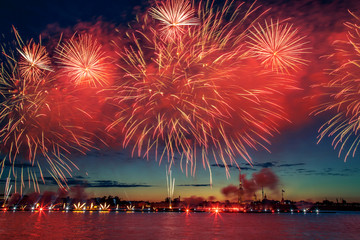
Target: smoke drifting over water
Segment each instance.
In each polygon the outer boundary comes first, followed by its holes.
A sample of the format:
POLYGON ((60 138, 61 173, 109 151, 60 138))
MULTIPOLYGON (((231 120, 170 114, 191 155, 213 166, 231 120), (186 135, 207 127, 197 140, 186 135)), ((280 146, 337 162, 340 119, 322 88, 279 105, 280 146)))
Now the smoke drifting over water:
MULTIPOLYGON (((258 194, 258 191, 264 189, 265 192, 269 190, 271 194, 279 194, 279 177, 269 168, 264 168, 257 172, 253 173, 250 179, 247 178, 246 174, 239 175, 239 179, 242 183, 243 190, 242 195, 243 193, 243 198, 248 199, 254 199, 254 194, 258 194)), ((237 199, 239 191, 239 186, 229 185, 229 186, 222 188, 221 192, 225 197, 233 200, 237 199)))

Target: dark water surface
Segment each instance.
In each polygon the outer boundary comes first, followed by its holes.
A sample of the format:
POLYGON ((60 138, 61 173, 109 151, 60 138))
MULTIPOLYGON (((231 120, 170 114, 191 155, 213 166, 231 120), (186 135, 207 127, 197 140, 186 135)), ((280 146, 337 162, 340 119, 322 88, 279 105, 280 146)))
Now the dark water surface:
POLYGON ((203 213, 138 213, 112 212, 108 213, 90 212, 83 213, 71 212, 0 212, 0 239, 198 239, 202 240, 213 239, 323 239, 360 239, 360 213, 331 213, 309 214, 251 214, 223 213, 219 214, 203 213))

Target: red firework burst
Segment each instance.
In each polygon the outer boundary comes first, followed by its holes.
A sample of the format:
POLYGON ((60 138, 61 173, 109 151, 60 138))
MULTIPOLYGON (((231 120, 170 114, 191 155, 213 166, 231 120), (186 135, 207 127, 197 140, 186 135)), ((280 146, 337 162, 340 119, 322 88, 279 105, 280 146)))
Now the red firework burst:
POLYGON ((76 85, 103 86, 108 84, 109 78, 109 66, 108 59, 97 40, 90 35, 86 34, 74 36, 66 42, 59 46, 57 50, 56 50, 58 62, 64 74, 68 76, 72 82, 76 85))
POLYGON ((328 82, 313 86, 321 91, 320 97, 327 99, 317 107, 313 114, 316 115, 326 112, 330 115, 329 120, 325 122, 319 130, 319 142, 326 136, 334 138, 332 143, 335 148, 339 148, 339 158, 344 151, 345 153, 344 160, 346 161, 349 155, 355 156, 357 149, 360 144, 360 137, 359 133, 360 125, 360 100, 359 96, 360 88, 359 82, 360 74, 360 27, 358 23, 360 20, 356 15, 350 12, 351 15, 355 18, 357 23, 349 23, 344 24, 348 27, 348 41, 336 41, 336 50, 330 57, 337 68, 329 73, 331 80, 328 82))
MULTIPOLYGON (((56 71, 45 74, 39 59, 43 62, 48 62, 38 56, 46 56, 44 48, 40 45, 34 44, 31 40, 29 44, 24 45, 16 31, 19 47, 16 49, 23 49, 18 57, 9 49, 9 54, 4 52, 5 60, 1 63, 0 82, 0 92, 1 96, 0 109, 0 138, 1 142, 0 149, 6 156, 1 164, 1 175, 5 166, 12 166, 10 170, 15 178, 15 192, 17 186, 16 181, 20 178, 20 191, 25 187, 24 178, 26 174, 29 181, 29 187, 33 184, 35 191, 40 191, 38 183, 40 178, 45 184, 43 169, 47 170, 60 187, 66 187, 67 176, 71 176, 72 167, 76 167, 65 155, 74 151, 83 152, 92 148, 91 133, 87 131, 85 127, 87 119, 92 119, 86 111, 84 104, 80 103, 75 93, 57 79, 56 71), (33 56, 37 65, 28 64, 28 56, 33 56), (17 58, 24 63, 18 65, 17 58)), ((47 69, 52 69, 47 65, 47 69)))
POLYGON ((258 26, 254 26, 249 35, 247 36, 252 40, 248 42, 250 44, 252 53, 257 57, 266 68, 270 68, 274 71, 284 73, 284 72, 289 73, 289 70, 297 70, 302 65, 306 65, 308 61, 302 58, 303 53, 308 53, 309 49, 307 46, 308 42, 304 42, 305 36, 298 36, 298 30, 293 28, 293 26, 288 24, 281 24, 278 19, 275 24, 271 18, 270 23, 265 20, 265 25, 258 24, 258 26))
POLYGON ((181 35, 185 33, 185 29, 184 26, 198 25, 200 24, 198 19, 194 17, 195 11, 191 5, 190 1, 186 0, 166 0, 159 3, 156 3, 156 7, 152 7, 149 12, 151 16, 155 19, 160 21, 163 26, 161 29, 162 34, 164 35, 166 40, 173 40, 178 39, 181 35))
MULTIPOLYGON (((124 146, 132 145, 133 153, 137 150, 138 155, 148 157, 153 148, 156 155, 160 153, 160 161, 165 156, 172 163, 177 154, 186 161, 186 171, 190 163, 191 173, 195 172, 197 155, 201 156, 204 167, 209 166, 209 156, 221 161, 226 167, 229 161, 236 164, 235 158, 239 155, 250 162, 247 148, 255 148, 269 142, 267 138, 277 131, 278 124, 286 118, 277 96, 293 86, 294 82, 288 78, 265 71, 251 60, 252 56, 244 47, 247 26, 242 25, 250 14, 246 14, 243 19, 237 19, 241 6, 235 6, 232 15, 228 17, 234 21, 226 23, 223 18, 232 6, 230 5, 217 12, 213 12, 199 7, 198 11, 201 24, 200 29, 189 29, 176 44, 169 44, 159 36, 158 32, 149 25, 147 15, 141 25, 144 30, 128 34, 133 44, 121 52, 122 63, 118 65, 124 70, 124 77, 118 85, 112 98, 119 106, 116 120, 109 126, 109 130, 121 129, 124 134, 124 146)), ((253 13, 256 9, 252 7, 247 13, 253 13)))
POLYGON ((17 63, 19 63, 19 69, 22 76, 23 77, 28 80, 39 80, 43 76, 45 71, 52 71, 51 66, 50 68, 51 63, 45 48, 39 44, 35 44, 34 42, 30 42, 28 45, 24 46, 22 50, 17 49, 21 56, 21 60, 17 63))

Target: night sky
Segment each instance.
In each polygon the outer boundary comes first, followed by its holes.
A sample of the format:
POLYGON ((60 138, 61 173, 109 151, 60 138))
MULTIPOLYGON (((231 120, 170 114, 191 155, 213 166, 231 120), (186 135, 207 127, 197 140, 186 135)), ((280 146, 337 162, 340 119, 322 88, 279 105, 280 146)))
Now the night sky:
MULTIPOLYGON (((326 199, 333 200, 342 198, 348 201, 360 201, 360 166, 359 153, 344 162, 344 155, 338 156, 338 149, 334 150, 331 144, 332 138, 325 138, 317 145, 318 128, 327 120, 327 115, 315 116, 309 114, 316 102, 309 98, 314 92, 310 86, 320 79, 327 78, 322 72, 325 64, 321 57, 330 53, 331 42, 339 37, 343 37, 346 32, 343 22, 353 20, 347 9, 359 14, 355 1, 307 1, 259 1, 257 5, 263 5, 263 10, 271 8, 268 15, 275 19, 292 18, 291 21, 310 42, 312 53, 305 57, 311 61, 308 66, 304 66, 299 74, 302 90, 294 93, 288 101, 287 111, 291 122, 280 127, 280 133, 271 138, 271 145, 267 146, 271 153, 261 149, 248 151, 253 161, 253 167, 240 158, 237 159, 241 169, 241 173, 249 179, 253 174, 265 168, 271 169, 279 178, 279 183, 275 190, 264 189, 269 199, 281 199, 281 189, 285 190, 285 198, 293 200, 307 200, 316 201, 326 199)), ((105 149, 98 151, 91 151, 85 156, 75 154, 69 157, 81 170, 73 172, 73 178, 69 178, 69 187, 83 185, 88 196, 116 195, 127 200, 163 200, 167 196, 166 187, 166 160, 160 164, 152 159, 132 158, 126 150, 105 149)), ((117 1, 113 0, 95 1, 37 1, 33 3, 21 1, 3 1, 0 5, 0 31, 8 40, 13 25, 17 28, 23 39, 37 38, 41 34, 52 32, 56 29, 70 29, 78 23, 103 21, 115 26, 124 25, 135 19, 136 14, 146 10, 149 5, 148 1, 117 1)), ((231 177, 227 179, 223 166, 212 163, 213 187, 209 183, 209 172, 198 163, 195 177, 187 176, 180 169, 177 163, 173 168, 173 176, 176 180, 174 196, 188 197, 197 196, 207 199, 213 195, 218 201, 228 199, 221 193, 221 189, 231 184, 237 186, 239 182, 239 171, 234 165, 230 169, 231 177)), ((56 191, 58 185, 49 179, 46 185, 41 185, 41 191, 56 191)), ((261 191, 256 196, 261 197, 261 191)), ((24 193, 33 191, 28 189, 24 193)))

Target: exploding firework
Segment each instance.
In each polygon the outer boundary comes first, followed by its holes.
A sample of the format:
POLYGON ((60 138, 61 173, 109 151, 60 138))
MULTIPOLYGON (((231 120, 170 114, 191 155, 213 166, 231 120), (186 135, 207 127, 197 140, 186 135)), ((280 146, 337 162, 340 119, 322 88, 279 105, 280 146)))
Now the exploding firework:
POLYGON ((152 7, 149 12, 151 16, 155 19, 160 21, 163 26, 161 29, 162 34, 164 35, 166 40, 174 40, 180 38, 184 34, 186 30, 184 27, 187 26, 199 25, 199 20, 194 17, 195 11, 191 5, 190 1, 186 0, 168 0, 156 3, 156 7, 152 7))
POLYGON ((130 148, 133 154, 147 158, 153 153, 160 163, 165 157, 172 166, 176 157, 180 157, 180 166, 194 174, 199 155, 204 167, 208 167, 211 174, 209 157, 224 164, 228 172, 228 162, 236 164, 235 159, 239 156, 251 163, 248 149, 266 148, 270 137, 278 131, 280 123, 287 120, 282 105, 281 95, 294 88, 296 82, 286 75, 264 70, 262 65, 269 66, 281 73, 304 63, 300 57, 303 38, 296 37, 291 27, 271 23, 265 27, 252 28, 263 14, 253 17, 258 10, 253 4, 242 14, 242 4, 237 5, 232 1, 226 1, 222 7, 215 7, 214 1, 201 2, 196 5, 187 0, 167 0, 158 3, 139 19, 139 25, 126 33, 127 43, 125 47, 123 37, 117 46, 118 64, 122 76, 112 81, 108 53, 93 35, 83 33, 75 35, 59 44, 55 50, 55 62, 50 59, 46 48, 32 40, 25 45, 16 32, 18 46, 14 52, 3 51, 6 60, 1 63, 0 88, 0 125, 1 151, 6 157, 2 162, 2 167, 10 165, 15 179, 21 178, 21 190, 24 186, 24 176, 27 170, 27 180, 33 181, 35 190, 39 191, 38 180, 46 181, 42 171, 44 163, 49 173, 61 187, 66 187, 66 176, 71 176, 71 166, 75 166, 65 155, 75 151, 83 153, 94 147, 94 139, 101 127, 99 109, 104 115, 115 112, 107 128, 108 132, 120 137, 122 146, 130 148), (254 60, 255 47, 248 48, 246 40, 249 36, 254 41, 260 41, 262 32, 270 34, 267 39, 271 42, 270 35, 279 41, 286 36, 293 42, 285 44, 288 51, 278 51, 275 55, 282 60, 259 63, 254 60), (33 166, 38 166, 38 171, 31 170, 33 166), (98 91, 100 87, 106 87, 103 91, 98 91), (114 86, 109 87, 110 82, 114 82, 114 86), (102 109, 102 103, 108 104, 102 109))
MULTIPOLYGON (((35 191, 40 191, 38 181, 46 182, 42 170, 46 169, 49 173, 61 187, 66 186, 66 176, 71 176, 71 168, 75 165, 64 155, 74 151, 84 152, 90 149, 92 143, 90 139, 91 133, 87 132, 83 126, 84 122, 81 118, 86 119, 91 118, 79 105, 76 97, 72 97, 72 92, 64 89, 58 83, 56 74, 45 70, 43 63, 37 61, 37 65, 25 64, 18 64, 17 59, 25 61, 24 54, 31 56, 25 51, 18 51, 20 56, 15 55, 16 51, 8 54, 3 47, 4 60, 1 65, 0 84, 1 101, 0 106, 0 127, 1 152, 6 155, 2 162, 2 168, 7 167, 13 172, 15 183, 15 192, 17 192, 16 181, 20 178, 20 192, 25 186, 26 175, 30 186, 33 181, 35 191)), ((41 45, 37 45, 31 41, 28 45, 23 46, 19 36, 17 35, 19 47, 16 49, 31 49, 34 45, 36 49, 44 49, 41 45)))
MULTIPOLYGON (((335 149, 339 147, 339 158, 345 150, 345 162, 349 155, 355 156, 356 151, 360 143, 360 137, 359 133, 360 125, 360 100, 359 96, 360 88, 359 82, 360 74, 360 26, 356 23, 348 23, 345 24, 348 29, 347 41, 336 41, 336 51, 330 57, 334 62, 336 66, 335 70, 331 71, 329 75, 332 79, 328 82, 314 86, 321 90, 321 97, 326 100, 316 108, 313 114, 317 115, 324 112, 331 113, 330 118, 319 130, 319 142, 326 136, 333 138, 333 145, 335 149)), ((358 23, 360 20, 357 16, 350 12, 358 23)))
MULTIPOLYGON (((17 49, 21 56, 21 59, 18 61, 20 74, 25 79, 29 81, 35 80, 39 80, 47 71, 52 71, 51 67, 51 62, 45 47, 40 44, 37 44, 30 40, 30 43, 26 45, 21 49, 17 49)), ((17 32, 15 32, 18 39, 21 40, 17 32)))
POLYGON ((305 46, 309 43, 304 41, 305 36, 298 36, 298 30, 293 28, 293 26, 288 24, 281 24, 278 19, 275 24, 271 18, 270 23, 265 20, 264 26, 259 23, 258 25, 253 27, 250 31, 249 38, 251 41, 247 42, 250 44, 252 53, 257 57, 266 68, 270 68, 273 71, 284 73, 284 72, 289 73, 289 70, 297 70, 302 65, 306 65, 308 61, 302 58, 303 53, 308 53, 309 48, 305 46))
POLYGON ((119 65, 124 74, 110 98, 118 108, 115 121, 107 127, 109 131, 122 130, 124 138, 123 143, 124 147, 131 146, 133 153, 148 158, 151 150, 155 150, 155 159, 167 158, 171 165, 176 155, 180 155, 180 165, 183 169, 184 159, 187 173, 189 167, 194 175, 197 155, 201 157, 203 166, 210 169, 209 155, 217 162, 221 161, 226 167, 228 162, 236 163, 235 159, 238 155, 251 162, 247 148, 265 147, 263 143, 269 143, 268 139, 278 128, 278 124, 286 119, 279 100, 279 95, 294 87, 294 82, 287 77, 266 71, 253 60, 251 52, 245 47, 245 38, 254 21, 247 26, 244 22, 249 22, 249 16, 258 9, 253 6, 239 19, 241 5, 233 6, 229 4, 216 11, 209 10, 199 4, 197 11, 201 24, 200 28, 189 28, 181 37, 181 41, 169 43, 161 37, 157 29, 152 27, 148 15, 143 16, 140 25, 143 29, 127 33, 131 47, 120 48, 121 63, 119 65), (224 19, 230 19, 229 23, 224 19))
POLYGON ((66 42, 60 45, 59 46, 56 51, 58 55, 56 57, 64 75, 68 76, 75 85, 102 86, 107 85, 109 80, 109 64, 101 45, 90 34, 84 34, 82 35, 74 36, 66 42))

